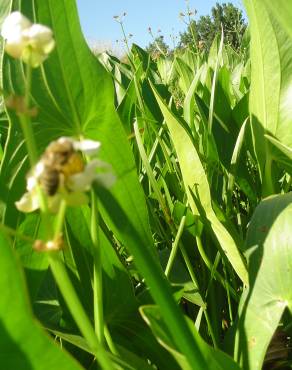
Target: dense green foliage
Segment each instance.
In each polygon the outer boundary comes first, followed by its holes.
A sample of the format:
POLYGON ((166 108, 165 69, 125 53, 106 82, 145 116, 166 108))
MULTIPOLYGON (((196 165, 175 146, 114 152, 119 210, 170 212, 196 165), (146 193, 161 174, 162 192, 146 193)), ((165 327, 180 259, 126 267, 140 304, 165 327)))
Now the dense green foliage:
POLYGON ((172 53, 180 50, 186 48, 196 51, 202 51, 203 50, 208 52, 216 35, 220 35, 223 29, 224 35, 224 44, 229 46, 238 52, 242 47, 242 42, 247 29, 247 24, 243 16, 243 12, 231 3, 227 3, 219 4, 217 3, 211 10, 211 15, 201 16, 196 20, 196 11, 191 10, 188 5, 185 12, 181 12, 180 15, 181 20, 186 24, 186 31, 179 33, 177 46, 173 50, 165 43, 163 35, 160 35, 156 37, 153 36, 154 40, 147 46, 146 51, 152 55, 163 54, 172 53))
POLYGON ((154 58, 158 57, 160 54, 165 55, 167 55, 169 52, 169 47, 164 40, 164 36, 162 35, 158 35, 160 36, 155 37, 153 41, 146 47, 146 52, 148 53, 154 58))
MULTIPOLYGON (((231 3, 227 3, 219 4, 217 3, 211 10, 211 15, 201 16, 196 20, 191 17, 186 31, 180 34, 180 40, 179 47, 189 47, 194 44, 194 38, 197 44, 201 41, 202 44, 206 50, 209 50, 214 38, 218 34, 220 34, 222 29, 224 33, 224 40, 225 44, 229 45, 236 50, 240 48, 242 39, 247 26, 241 10, 237 8, 231 3)), ((185 19, 188 15, 188 13, 183 15, 185 19)))
POLYGON ((291 83, 292 66, 292 8, 286 6, 286 0, 279 0, 279 8, 268 0, 245 0, 250 26, 251 44, 241 42, 245 25, 240 12, 230 5, 216 5, 212 18, 206 17, 195 22, 195 38, 204 41, 207 50, 196 50, 192 44, 167 56, 162 53, 155 58, 134 44, 125 63, 105 53, 94 57, 81 34, 75 0, 3 0, 0 6, 0 25, 11 9, 20 10, 31 19, 50 26, 56 40, 56 48, 40 68, 33 70, 30 97, 31 105, 38 109, 31 122, 39 156, 51 141, 61 136, 97 140, 101 142, 100 158, 109 164, 117 180, 109 189, 95 185, 91 192, 89 203, 78 207, 68 207, 65 214, 49 215, 36 211, 29 214, 19 213, 14 204, 25 191, 25 177, 30 167, 23 133, 20 127, 21 116, 9 102, 9 98, 26 94, 27 71, 21 62, 10 57, 1 49, 1 83, 6 106, 0 104, 1 144, 0 190, 1 208, 0 249, 0 344, 1 368, 9 370, 110 369, 129 370, 144 369, 175 370, 179 369, 250 370, 292 368, 288 337, 292 335, 291 295, 292 247, 291 231, 292 137, 291 83), (35 240, 44 240, 50 226, 57 227, 60 220, 65 247, 59 251, 41 252, 32 249, 35 240))

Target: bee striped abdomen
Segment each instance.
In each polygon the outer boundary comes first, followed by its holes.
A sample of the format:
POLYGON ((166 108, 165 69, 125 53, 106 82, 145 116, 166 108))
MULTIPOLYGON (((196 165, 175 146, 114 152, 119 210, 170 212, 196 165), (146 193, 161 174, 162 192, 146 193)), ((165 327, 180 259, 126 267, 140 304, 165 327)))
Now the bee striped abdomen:
POLYGON ((41 185, 43 189, 47 195, 51 196, 55 195, 58 189, 59 185, 59 171, 55 169, 50 168, 46 168, 41 178, 41 185))

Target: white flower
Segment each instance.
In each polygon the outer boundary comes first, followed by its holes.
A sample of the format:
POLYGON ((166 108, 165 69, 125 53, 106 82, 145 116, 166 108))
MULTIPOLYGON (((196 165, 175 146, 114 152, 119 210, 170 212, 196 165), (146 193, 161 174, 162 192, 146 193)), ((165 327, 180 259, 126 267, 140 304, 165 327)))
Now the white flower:
POLYGON ((33 67, 38 67, 47 57, 54 47, 55 43, 51 29, 41 24, 33 24, 24 16, 19 12, 12 12, 5 20, 2 26, 1 34, 6 41, 5 49, 8 54, 15 58, 22 59, 24 62, 29 64, 33 67))
POLYGON ((39 24, 33 24, 32 26, 24 30, 23 33, 24 37, 27 38, 27 46, 23 49, 22 60, 27 63, 31 64, 32 67, 37 67, 47 58, 50 53, 54 48, 55 42, 53 38, 53 34, 51 29, 43 25, 39 24))
POLYGON ((26 38, 23 34, 23 31, 27 29, 32 25, 30 21, 24 16, 19 12, 12 12, 4 21, 2 27, 1 33, 2 37, 6 40, 6 44, 5 48, 8 54, 15 58, 21 58, 22 54, 27 42, 26 38))
POLYGON ((40 160, 29 174, 27 178, 27 191, 18 202, 15 203, 17 208, 23 212, 32 212, 40 208, 40 202, 38 188, 42 188, 43 192, 47 193, 44 184, 51 181, 48 174, 51 168, 50 165, 54 169, 58 168, 58 185, 56 191, 51 195, 47 195, 47 200, 49 208, 52 212, 57 212, 63 198, 69 206, 76 206, 88 203, 88 198, 85 192, 88 191, 94 182, 107 187, 112 185, 115 179, 114 175, 110 171, 110 166, 98 159, 90 159, 91 156, 96 155, 99 150, 101 143, 90 140, 76 141, 67 137, 62 137, 56 141, 50 143, 40 160), (79 153, 89 156, 89 160, 87 164, 82 164, 83 160, 79 153), (62 162, 62 166, 59 165, 60 158, 64 158, 64 152, 66 157, 66 163, 62 162), (68 154, 62 149, 70 147, 74 149, 68 154), (58 153, 56 148, 61 149, 58 153), (77 165, 73 162, 77 161, 77 165))

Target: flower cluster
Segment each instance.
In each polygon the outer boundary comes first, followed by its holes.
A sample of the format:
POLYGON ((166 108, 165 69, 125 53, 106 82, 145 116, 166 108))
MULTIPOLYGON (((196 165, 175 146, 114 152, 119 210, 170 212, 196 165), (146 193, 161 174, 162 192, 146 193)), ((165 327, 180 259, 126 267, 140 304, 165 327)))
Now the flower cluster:
POLYGON ((40 204, 39 187, 47 197, 49 210, 53 212, 58 212, 62 200, 65 200, 68 205, 75 206, 85 204, 89 201, 86 193, 90 188, 93 182, 97 182, 100 186, 110 186, 115 180, 114 175, 108 171, 110 166, 98 159, 93 158, 98 152, 101 144, 97 141, 87 140, 77 141, 67 137, 62 137, 57 140, 50 143, 39 161, 29 173, 27 177, 27 191, 17 203, 16 201, 16 207, 23 212, 32 212, 40 208, 40 204), (86 164, 83 157, 87 157, 87 163, 86 164))
POLYGON ((5 40, 5 49, 8 54, 15 58, 20 59, 27 63, 33 67, 37 67, 46 59, 50 52, 54 49, 55 43, 51 29, 41 24, 34 24, 19 12, 17 11, 11 13, 4 21, 1 31, 1 35, 5 40))

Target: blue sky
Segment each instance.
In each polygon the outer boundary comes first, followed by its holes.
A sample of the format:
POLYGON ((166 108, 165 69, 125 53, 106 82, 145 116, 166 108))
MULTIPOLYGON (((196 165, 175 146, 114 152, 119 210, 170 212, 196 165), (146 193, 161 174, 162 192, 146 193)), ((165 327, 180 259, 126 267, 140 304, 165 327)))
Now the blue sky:
MULTIPOLYGON (((126 12, 127 14, 124 20, 124 24, 127 34, 133 34, 132 41, 143 47, 147 45, 152 39, 148 32, 148 27, 152 28, 154 35, 159 28, 167 41, 172 46, 172 39, 169 35, 178 35, 180 31, 184 30, 186 26, 179 18, 179 13, 185 11, 186 7, 186 0, 87 0, 77 0, 80 18, 83 31, 87 39, 110 45, 118 49, 122 48, 122 35, 119 24, 112 17, 126 12), (118 45, 115 40, 119 40, 118 45)), ((189 0, 190 9, 197 9, 198 16, 208 14, 215 3, 231 2, 238 7, 242 8, 241 0, 189 0)))

